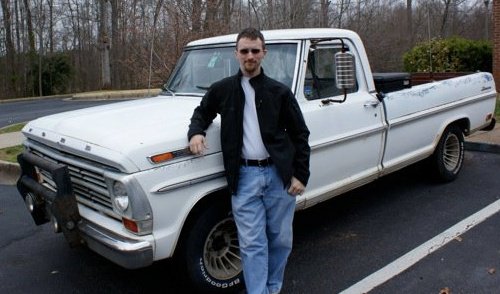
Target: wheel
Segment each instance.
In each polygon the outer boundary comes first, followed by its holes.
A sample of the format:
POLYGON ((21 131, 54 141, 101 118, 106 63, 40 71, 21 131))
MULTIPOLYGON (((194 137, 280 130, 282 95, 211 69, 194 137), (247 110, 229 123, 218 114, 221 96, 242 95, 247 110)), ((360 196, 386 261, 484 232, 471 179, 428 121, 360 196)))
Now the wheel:
POLYGON ((443 182, 449 182, 456 179, 463 165, 464 153, 464 136, 461 129, 455 125, 450 125, 445 130, 431 159, 433 173, 436 179, 443 182))
POLYGON ((236 225, 230 213, 230 209, 224 207, 220 205, 212 205, 203 211, 195 221, 183 243, 182 250, 183 260, 188 277, 195 287, 201 293, 217 292, 218 293, 231 293, 243 289, 243 284, 242 265, 240 256, 236 225))

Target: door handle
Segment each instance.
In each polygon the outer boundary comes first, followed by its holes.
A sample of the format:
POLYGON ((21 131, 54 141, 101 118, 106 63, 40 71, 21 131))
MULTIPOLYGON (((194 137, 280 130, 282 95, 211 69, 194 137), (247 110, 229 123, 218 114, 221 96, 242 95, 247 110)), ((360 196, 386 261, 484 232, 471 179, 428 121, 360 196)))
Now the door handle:
POLYGON ((364 103, 364 107, 372 107, 374 108, 378 106, 380 102, 378 101, 368 101, 364 103))

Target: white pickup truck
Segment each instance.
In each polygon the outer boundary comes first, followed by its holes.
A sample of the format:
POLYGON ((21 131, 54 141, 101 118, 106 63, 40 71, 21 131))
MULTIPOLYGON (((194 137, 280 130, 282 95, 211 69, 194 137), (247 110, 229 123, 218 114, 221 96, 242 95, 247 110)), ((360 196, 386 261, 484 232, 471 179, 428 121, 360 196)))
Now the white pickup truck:
MULTIPOLYGON (((187 131, 193 111, 212 82, 238 72, 238 62, 234 57, 236 34, 193 41, 188 44, 174 71, 158 97, 130 101, 47 116, 30 122, 22 131, 26 137, 25 150, 18 159, 22 168, 18 188, 37 225, 51 221, 56 232, 63 232, 70 245, 84 244, 111 261, 130 269, 145 267, 156 261, 177 256, 191 281, 202 291, 232 291, 243 286, 236 230, 230 212, 230 196, 226 187, 219 136, 220 120, 216 119, 207 132, 208 150, 204 156, 194 156, 188 150, 187 131)), ((450 181, 456 178, 463 164, 464 152, 464 137, 478 130, 493 127, 496 92, 492 75, 484 72, 412 87, 407 75, 401 74, 372 75, 364 47, 358 35, 352 31, 333 29, 290 29, 264 32, 268 53, 263 63, 266 74, 289 86, 295 94, 310 131, 311 160, 310 164, 311 176, 306 192, 297 198, 297 209, 301 210, 372 181, 418 161, 427 159, 432 173, 440 180, 450 181)))

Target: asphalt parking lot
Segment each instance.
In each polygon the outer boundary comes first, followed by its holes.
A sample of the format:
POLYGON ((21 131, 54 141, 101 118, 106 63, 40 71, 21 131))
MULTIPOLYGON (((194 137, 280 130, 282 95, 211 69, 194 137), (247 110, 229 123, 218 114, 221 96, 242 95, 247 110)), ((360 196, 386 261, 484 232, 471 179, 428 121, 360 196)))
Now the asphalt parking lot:
MULTIPOLYGON (((497 211, 481 222, 468 219, 487 208, 494 212, 500 200, 500 182, 498 178, 500 155, 480 152, 466 152, 466 163, 458 180, 448 184, 437 184, 426 178, 424 166, 418 165, 408 168, 361 188, 298 213, 295 220, 294 248, 287 269, 283 293, 391 293, 498 293, 500 286, 500 239, 498 232, 500 217, 497 211), (406 269, 404 265, 389 272, 383 269, 419 248, 464 220, 463 234, 443 238, 441 247, 436 247, 417 259, 406 269)), ((139 293, 192 293, 190 287, 171 260, 159 262, 148 268, 133 271, 122 269, 85 248, 70 249, 61 234, 54 235, 48 226, 35 227, 24 205, 13 186, 0 186, 0 223, 9 225, 0 227, 0 293, 139 293)), ((402 265, 409 263, 403 259, 402 265)))
MULTIPOLYGON (((342 196, 297 214, 295 222, 295 235, 294 248, 286 271, 284 293, 400 293, 497 293, 500 288, 500 246, 498 228, 500 222, 498 210, 500 195, 500 183, 498 175, 500 168, 500 153, 467 151, 464 169, 456 182, 439 186, 425 178, 426 171, 420 166, 411 167, 342 196), (489 207, 490 217, 484 218, 483 210, 489 207), (451 228, 451 234, 443 234, 451 228), (430 246, 422 246, 433 240, 430 246)), ((191 293, 190 285, 184 281, 175 264, 170 261, 159 262, 148 268, 133 271, 125 270, 84 248, 70 249, 62 235, 54 235, 49 226, 36 227, 27 212, 14 186, 0 185, 0 224, 4 224, 0 229, 0 293, 155 293, 159 291, 169 293, 191 293)), ((471 142, 498 142, 494 145, 480 143, 478 150, 498 150, 500 130, 497 125, 497 132, 491 132, 467 139, 471 142)))

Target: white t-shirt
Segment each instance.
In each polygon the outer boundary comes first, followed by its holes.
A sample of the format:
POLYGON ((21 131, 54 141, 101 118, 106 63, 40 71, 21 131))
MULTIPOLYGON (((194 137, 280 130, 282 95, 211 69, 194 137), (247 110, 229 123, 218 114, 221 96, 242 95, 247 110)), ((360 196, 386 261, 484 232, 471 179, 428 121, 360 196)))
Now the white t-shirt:
POLYGON ((255 100, 255 92, 249 81, 250 78, 242 76, 241 83, 245 96, 245 102, 243 120, 243 138, 242 157, 245 159, 255 159, 260 160, 268 158, 269 154, 266 149, 261 136, 257 114, 255 100))

